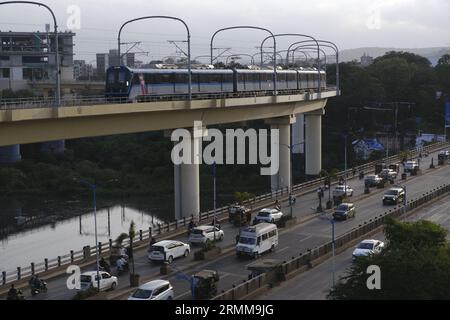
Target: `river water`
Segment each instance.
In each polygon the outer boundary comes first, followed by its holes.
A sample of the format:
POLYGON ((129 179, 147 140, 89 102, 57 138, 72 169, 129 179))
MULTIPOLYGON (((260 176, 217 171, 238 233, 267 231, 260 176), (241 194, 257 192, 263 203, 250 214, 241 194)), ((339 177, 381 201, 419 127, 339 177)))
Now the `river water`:
MULTIPOLYGON (((29 266, 31 262, 38 263, 43 262, 44 258, 53 259, 60 255, 68 254, 71 250, 78 251, 87 245, 95 246, 95 234, 93 209, 86 208, 85 204, 57 201, 52 204, 47 204, 46 209, 40 207, 33 209, 27 208, 26 201, 14 201, 13 206, 10 201, 0 198, 0 226, 3 231, 0 241, 0 271, 14 271, 18 266, 22 267, 29 266), (40 223, 25 227, 18 228, 17 217, 21 220, 32 217, 40 223), (53 221, 47 221, 45 217, 51 215, 56 217, 53 221), (59 209, 65 202, 66 210, 59 209)), ((108 242, 110 238, 114 240, 123 232, 127 233, 131 222, 135 222, 137 231, 141 229, 146 231, 150 227, 155 226, 158 222, 173 221, 171 214, 165 207, 173 204, 169 201, 164 201, 160 207, 156 207, 149 205, 142 205, 141 201, 138 205, 104 204, 97 211, 97 219, 98 241, 103 243, 108 242)))
MULTIPOLYGON (((29 266, 31 262, 38 263, 44 262, 44 258, 55 259, 59 256, 69 254, 70 250, 78 251, 87 245, 95 246, 94 216, 91 202, 76 200, 49 200, 35 197, 15 198, 0 197, 0 271, 14 272, 18 266, 23 267, 29 266), (32 217, 40 223, 24 228, 18 228, 18 221, 28 219, 32 217), (54 221, 47 221, 49 217, 54 217, 54 221)), ((124 205, 122 200, 99 200, 97 214, 97 221, 98 241, 104 243, 108 242, 110 238, 114 240, 123 232, 127 233, 131 222, 135 222, 137 231, 141 229, 145 230, 162 222, 174 221, 173 194, 152 199, 144 198, 128 198, 124 205)), ((221 195, 218 207, 233 202, 233 197, 228 195, 221 195)), ((202 210, 210 209, 213 205, 210 196, 202 198, 202 210)))

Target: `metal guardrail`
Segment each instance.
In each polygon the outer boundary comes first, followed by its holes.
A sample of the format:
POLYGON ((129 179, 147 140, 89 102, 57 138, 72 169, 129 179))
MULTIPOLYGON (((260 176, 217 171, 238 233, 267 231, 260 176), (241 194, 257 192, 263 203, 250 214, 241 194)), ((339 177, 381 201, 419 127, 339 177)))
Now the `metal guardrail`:
MULTIPOLYGON (((90 96, 75 98, 62 98, 61 101, 60 107, 87 106, 95 104, 99 105, 106 104, 136 103, 151 102, 176 101, 188 101, 188 95, 182 94, 178 94, 176 95, 160 95, 156 96, 150 95, 144 96, 146 95, 137 96, 132 103, 127 97, 108 98, 104 96, 90 96)), ((54 99, 20 98, 22 99, 0 99, 0 110, 28 109, 39 108, 56 107, 56 103, 54 99)), ((273 91, 248 91, 250 92, 226 93, 194 93, 192 96, 192 100, 226 99, 271 96, 275 95, 273 91)), ((301 89, 299 90, 279 90, 277 95, 296 95, 310 93, 319 93, 319 91, 311 89, 307 90, 301 89)), ((329 87, 320 93, 336 91, 337 88, 329 87)))
MULTIPOLYGON (((450 184, 441 186, 423 194, 421 197, 409 201, 405 206, 397 207, 393 210, 381 214, 377 217, 365 222, 357 227, 343 234, 335 239, 335 249, 340 249, 352 241, 356 240, 375 230, 383 225, 387 217, 397 218, 404 214, 417 208, 437 198, 450 193, 450 184)), ((300 253, 298 257, 292 257, 288 261, 284 261, 281 267, 281 271, 285 278, 290 274, 297 271, 302 268, 309 267, 312 261, 323 257, 332 252, 333 243, 330 241, 311 250, 305 253, 300 253)), ((260 289, 271 284, 267 275, 264 272, 263 274, 237 285, 232 285, 232 288, 223 292, 211 300, 235 300, 242 299, 260 289)))
MULTIPOLYGON (((7 271, 3 271, 0 280, 0 286, 29 277, 34 274, 46 272, 77 262, 82 262, 87 260, 94 256, 97 246, 85 246, 82 250, 72 251, 68 254, 52 259, 45 258, 43 262, 36 263, 32 262, 27 267, 19 267, 15 270, 7 271)), ((193 218, 191 216, 177 221, 159 224, 146 230, 139 230, 133 242, 137 244, 150 239, 155 236, 160 236, 169 232, 178 230, 186 227, 193 218)), ((288 187, 283 189, 257 196, 243 202, 244 206, 252 207, 268 200, 277 199, 283 195, 288 196, 288 187)), ((309 188, 316 187, 324 183, 326 178, 319 178, 293 186, 293 190, 297 192, 306 190, 309 188)), ((431 152, 449 146, 450 142, 440 142, 425 147, 421 150, 431 152)), ((98 243, 99 253, 104 254, 110 251, 114 242, 110 238, 108 243, 98 243)), ((216 217, 220 219, 227 215, 230 206, 225 206, 216 209, 216 217)), ((381 163, 385 161, 385 160, 374 161, 355 168, 357 170, 364 170, 373 169, 375 164, 381 163)), ((208 220, 214 216, 214 210, 210 210, 199 215, 199 220, 204 221, 208 220)), ((391 161, 398 159, 398 154, 387 158, 391 161)), ((333 176, 336 179, 344 174, 344 170, 333 176)), ((129 245, 129 239, 125 239, 123 245, 129 245)), ((348 169, 346 174, 351 173, 353 169, 348 169)), ((413 149, 413 153, 418 151, 413 149)))

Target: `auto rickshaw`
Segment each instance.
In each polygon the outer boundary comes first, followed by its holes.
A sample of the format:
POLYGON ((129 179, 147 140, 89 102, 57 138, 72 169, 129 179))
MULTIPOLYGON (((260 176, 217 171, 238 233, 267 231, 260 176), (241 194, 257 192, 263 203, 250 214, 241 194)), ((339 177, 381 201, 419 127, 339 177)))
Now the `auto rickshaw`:
POLYGON ((212 298, 216 296, 218 291, 217 284, 219 280, 219 275, 217 271, 209 270, 203 270, 193 275, 193 285, 191 291, 193 299, 203 300, 212 298))
POLYGON ((251 272, 248 276, 249 280, 260 275, 261 274, 265 273, 268 281, 271 283, 275 283, 279 282, 283 280, 283 276, 282 267, 283 261, 278 259, 264 259, 253 262, 246 267, 251 272))
POLYGON ((444 165, 446 160, 450 157, 448 155, 448 150, 447 152, 443 151, 438 154, 438 165, 444 165))
POLYGON ((243 206, 235 205, 236 206, 231 206, 229 209, 229 222, 236 226, 240 226, 249 225, 251 220, 251 210, 243 206))

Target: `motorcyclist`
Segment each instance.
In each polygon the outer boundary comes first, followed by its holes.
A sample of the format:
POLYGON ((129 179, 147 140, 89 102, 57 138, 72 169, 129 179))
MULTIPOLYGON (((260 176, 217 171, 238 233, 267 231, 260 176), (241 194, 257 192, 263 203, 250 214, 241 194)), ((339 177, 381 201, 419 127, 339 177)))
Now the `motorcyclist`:
POLYGON ((110 267, 109 265, 103 257, 102 257, 100 261, 99 262, 99 266, 104 270, 109 273, 110 273, 110 267))
POLYGON ((274 204, 274 205, 277 210, 281 210, 281 206, 279 200, 277 199, 274 204))
POLYGON ((124 256, 121 256, 116 262, 117 270, 118 272, 122 272, 124 271, 127 264, 127 261, 124 256))
POLYGON ((17 300, 18 298, 18 292, 16 288, 15 290, 14 284, 11 284, 11 286, 8 292, 8 296, 7 299, 10 300, 17 300))
POLYGON ((211 223, 211 226, 214 226, 218 228, 219 229, 221 229, 220 223, 215 219, 213 219, 211 223))
POLYGON ((38 289, 40 289, 42 285, 42 280, 38 278, 40 277, 37 275, 36 274, 34 278, 33 285, 32 283, 33 288, 38 289))
POLYGON ((188 228, 188 234, 189 236, 192 231, 193 229, 194 228, 196 227, 196 224, 192 219, 189 223, 188 228))

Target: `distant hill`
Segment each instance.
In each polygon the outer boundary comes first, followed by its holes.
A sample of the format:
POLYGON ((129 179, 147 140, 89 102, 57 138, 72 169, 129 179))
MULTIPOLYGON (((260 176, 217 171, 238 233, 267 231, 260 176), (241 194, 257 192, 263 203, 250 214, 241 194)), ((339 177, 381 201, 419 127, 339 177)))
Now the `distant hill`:
POLYGON ((393 48, 371 47, 364 47, 366 48, 347 49, 340 51, 340 60, 343 62, 348 62, 354 60, 360 61, 360 57, 365 54, 374 58, 381 56, 390 51, 404 51, 409 52, 423 56, 427 58, 434 66, 442 55, 446 54, 450 54, 450 47, 443 47, 421 48, 393 48))

